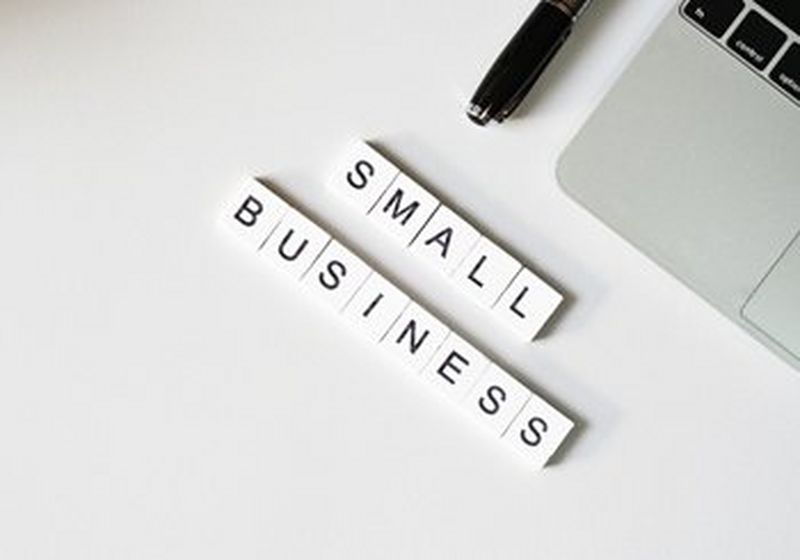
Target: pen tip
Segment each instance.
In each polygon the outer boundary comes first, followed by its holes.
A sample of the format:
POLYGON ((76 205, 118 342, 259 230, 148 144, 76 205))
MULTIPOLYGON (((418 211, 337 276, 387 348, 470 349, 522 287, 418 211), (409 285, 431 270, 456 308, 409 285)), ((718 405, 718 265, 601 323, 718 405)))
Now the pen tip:
POLYGON ((467 108, 466 113, 469 119, 474 123, 480 126, 484 126, 488 124, 491 120, 491 116, 489 110, 478 105, 474 104, 470 104, 467 108))

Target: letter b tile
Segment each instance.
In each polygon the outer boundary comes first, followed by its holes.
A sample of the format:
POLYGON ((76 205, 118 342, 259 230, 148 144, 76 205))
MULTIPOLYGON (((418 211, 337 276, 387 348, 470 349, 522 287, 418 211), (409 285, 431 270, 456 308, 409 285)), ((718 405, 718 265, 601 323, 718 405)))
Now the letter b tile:
POLYGON ((288 204, 281 199, 255 178, 247 178, 242 184, 236 195, 227 204, 221 218, 224 225, 238 236, 251 250, 258 251, 278 224, 289 208, 288 204))

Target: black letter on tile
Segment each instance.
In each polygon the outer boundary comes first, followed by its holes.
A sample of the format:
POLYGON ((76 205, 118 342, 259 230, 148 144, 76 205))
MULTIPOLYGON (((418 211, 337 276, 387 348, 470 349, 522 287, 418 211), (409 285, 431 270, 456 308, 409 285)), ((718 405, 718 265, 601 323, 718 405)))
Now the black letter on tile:
POLYGON ((531 439, 524 428, 520 433, 520 436, 524 443, 533 447, 537 446, 541 443, 542 439, 540 432, 545 433, 548 429, 547 423, 542 419, 538 417, 534 417, 528 421, 528 428, 533 432, 534 439, 531 439), (537 430, 537 423, 539 427, 537 430))
POLYGON ((506 391, 499 386, 493 385, 488 388, 486 392, 486 397, 481 397, 479 400, 479 406, 486 414, 493 415, 497 413, 500 409, 500 403, 506 401, 507 397, 506 391), (485 404, 488 397, 489 405, 485 404))
POLYGON ((409 220, 420 206, 419 202, 415 201, 406 206, 405 208, 400 208, 404 191, 397 189, 384 207, 383 209, 384 213, 388 212, 393 207, 394 207, 390 216, 394 219, 400 218, 402 225, 406 225, 409 220))
POLYGON ((243 225, 247 227, 251 227, 256 224, 257 218, 264 210, 263 205, 259 200, 249 195, 246 200, 234 215, 235 219, 243 225))
POLYGON ((487 258, 484 254, 480 259, 473 268, 468 277, 470 280, 480 287, 485 287, 482 281, 478 280, 475 276, 477 272, 483 265, 487 258))
POLYGON ((372 164, 364 160, 361 160, 356 163, 354 170, 358 178, 358 182, 354 177, 352 171, 347 173, 347 182, 354 188, 360 190, 366 187, 369 181, 368 178, 374 176, 375 170, 372 164))
POLYGON ((362 316, 367 318, 370 314, 378 304, 384 297, 384 293, 380 293, 370 304, 364 312, 363 312, 362 316))
POLYGON ((319 280, 322 286, 329 290, 333 290, 339 287, 342 278, 346 276, 347 272, 346 266, 339 261, 333 260, 327 266, 327 271, 331 278, 326 280, 325 270, 319 273, 319 280))
POLYGON ((437 373, 445 379, 451 384, 456 384, 455 380, 447 374, 446 369, 448 368, 460 375, 462 371, 454 361, 461 362, 460 367, 469 367, 469 361, 464 356, 453 350, 437 370, 437 373))
POLYGON ((408 333, 409 334, 410 346, 410 350, 411 354, 415 354, 421 347, 428 336, 430 331, 425 329, 424 333, 417 340, 416 335, 416 329, 417 325, 416 321, 412 319, 401 333, 396 342, 400 344, 408 333))
POLYGON ((290 255, 286 252, 285 247, 287 243, 294 233, 294 229, 288 231, 284 238, 281 242, 279 246, 278 252, 284 259, 288 261, 292 261, 296 260, 305 249, 308 244, 308 240, 304 239, 294 253, 290 255))
POLYGON ((435 243, 442 247, 441 254, 442 258, 447 258, 447 254, 449 249, 453 232, 452 228, 446 228, 425 242, 425 245, 429 245, 435 243))
POLYGON ((529 290, 528 286, 523 288, 523 289, 511 305, 510 310, 518 316, 524 320, 527 316, 517 307, 529 290))

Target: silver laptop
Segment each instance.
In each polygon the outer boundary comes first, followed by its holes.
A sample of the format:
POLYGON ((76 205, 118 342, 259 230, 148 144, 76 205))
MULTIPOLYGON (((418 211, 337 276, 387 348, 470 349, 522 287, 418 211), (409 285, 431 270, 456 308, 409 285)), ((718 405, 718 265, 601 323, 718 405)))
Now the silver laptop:
POLYGON ((672 10, 562 156, 558 169, 561 185, 576 200, 796 368, 800 369, 800 0, 693 0, 680 3, 672 10))

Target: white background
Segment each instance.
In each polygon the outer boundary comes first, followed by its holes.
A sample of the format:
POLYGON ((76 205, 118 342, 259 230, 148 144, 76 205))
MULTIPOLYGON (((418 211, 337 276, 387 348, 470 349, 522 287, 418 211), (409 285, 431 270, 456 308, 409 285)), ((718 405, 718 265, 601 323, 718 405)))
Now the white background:
POLYGON ((343 558, 506 559, 796 558, 799 553, 800 381, 798 375, 568 199, 556 186, 556 157, 672 2, 665 0, 598 0, 518 120, 482 131, 465 120, 461 109, 496 54, 534 5, 532 1, 424 0, 258 0, 5 0, 0 9, 0 558, 9 559, 343 558), (547 471, 532 474, 499 444, 486 438, 325 309, 309 302, 293 284, 271 276, 216 228, 217 213, 241 174, 268 176, 289 198, 324 223, 487 352, 580 421, 580 428, 547 471), (373 231, 322 187, 341 148, 353 137, 370 138, 423 182, 568 292, 571 302, 540 343, 520 345, 466 306, 441 277, 412 268, 410 257, 373 231))

